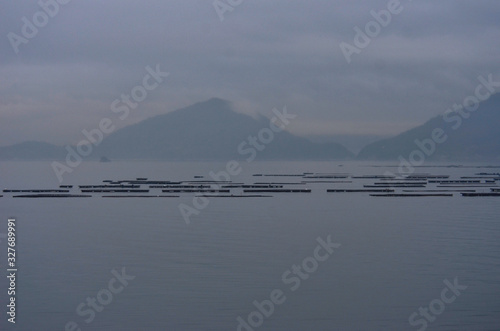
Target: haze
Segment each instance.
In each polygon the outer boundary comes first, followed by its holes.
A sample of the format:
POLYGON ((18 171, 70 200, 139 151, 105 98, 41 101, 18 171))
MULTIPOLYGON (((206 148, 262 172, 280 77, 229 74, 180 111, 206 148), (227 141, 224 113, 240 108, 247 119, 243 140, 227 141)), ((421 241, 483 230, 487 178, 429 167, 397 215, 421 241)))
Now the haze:
POLYGON ((159 67, 170 74, 124 121, 117 123, 118 128, 213 97, 234 101, 239 112, 270 114, 273 108, 286 106, 299 116, 289 130, 300 135, 389 135, 399 133, 442 113, 474 90, 479 75, 499 77, 500 39, 500 3, 496 1, 400 1, 401 10, 359 54, 353 54, 349 64, 340 47, 341 42, 353 44, 356 26, 361 28, 374 19, 369 12, 387 9, 388 1, 244 1, 219 17, 212 1, 177 0, 144 2, 116 0, 102 1, 72 1, 59 7, 58 12, 26 43, 18 44, 17 54, 8 37, 10 32, 22 36, 23 16, 33 23, 33 15, 42 9, 36 1, 7 1, 2 4, 0 27, 2 39, 0 46, 0 146, 28 140, 36 140, 59 144, 73 144, 81 139, 81 130, 95 127, 101 118, 109 115, 112 102, 141 82, 148 66, 159 67))

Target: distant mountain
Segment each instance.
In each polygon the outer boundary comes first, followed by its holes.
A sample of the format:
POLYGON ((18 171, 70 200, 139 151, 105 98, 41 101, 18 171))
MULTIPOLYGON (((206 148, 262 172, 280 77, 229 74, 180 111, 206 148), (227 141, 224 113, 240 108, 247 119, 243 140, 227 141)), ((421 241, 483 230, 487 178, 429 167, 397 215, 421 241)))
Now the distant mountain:
MULTIPOLYGON (((111 159, 148 159, 193 160, 241 159, 249 158, 252 154, 251 149, 255 149, 248 141, 248 136, 257 136, 260 131, 270 126, 270 119, 261 116, 256 119, 233 111, 229 102, 215 98, 166 114, 157 116, 119 130, 108 136, 97 149, 95 155, 105 155, 111 159), (246 141, 248 142, 241 146, 246 141)), ((258 159, 341 159, 352 158, 353 154, 341 145, 334 143, 313 143, 307 139, 295 136, 285 131, 274 133, 274 139, 267 144, 258 143, 266 148, 256 153, 258 159)))
MULTIPOLYGON (((313 159, 318 160, 349 159, 355 156, 341 145, 331 142, 315 143, 305 138, 295 136, 286 131, 273 134, 273 139, 269 137, 270 119, 262 116, 255 118, 233 111, 229 102, 215 98, 167 114, 156 116, 112 133, 103 140, 86 159, 98 159, 104 156, 112 160, 117 159, 195 160, 215 160, 248 159, 255 156, 260 160, 284 159, 295 160, 304 160, 313 159), (254 148, 248 137, 257 137, 264 128, 266 132, 261 134, 261 139, 256 142, 254 148)), ((65 159, 67 152, 66 148, 38 142, 28 142, 0 148, 0 160, 23 159, 65 159)))
POLYGON ((407 159, 412 152, 416 150, 427 152, 425 156, 427 160, 440 161, 471 161, 500 160, 500 94, 495 94, 485 101, 480 103, 477 110, 470 112, 465 109, 461 112, 451 112, 443 116, 435 117, 424 124, 392 138, 385 139, 368 145, 358 154, 358 159, 383 160, 398 159, 400 155, 407 159), (444 142, 435 144, 435 151, 431 153, 432 149, 428 139, 432 139, 434 129, 442 129, 447 138, 444 142))
POLYGON ((62 159, 66 156, 66 151, 63 147, 50 144, 44 142, 29 141, 9 146, 4 147, 0 147, 0 160, 47 160, 62 159))

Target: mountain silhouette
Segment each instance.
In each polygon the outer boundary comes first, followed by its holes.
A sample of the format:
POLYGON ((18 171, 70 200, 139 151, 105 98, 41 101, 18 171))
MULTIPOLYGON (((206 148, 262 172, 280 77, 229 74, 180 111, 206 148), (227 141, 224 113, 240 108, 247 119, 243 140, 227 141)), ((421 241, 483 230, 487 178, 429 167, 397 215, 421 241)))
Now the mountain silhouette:
POLYGON ((388 160, 397 159, 401 156, 407 159, 412 152, 419 150, 424 154, 427 160, 436 161, 475 161, 500 160, 500 94, 495 94, 488 99, 480 103, 478 108, 474 111, 465 110, 449 112, 444 115, 433 118, 424 124, 393 137, 375 142, 362 149, 358 155, 358 159, 365 160, 388 160), (444 136, 434 140, 434 149, 431 142, 434 130, 438 130, 434 135, 442 130, 444 136))
POLYGON ((214 160, 234 158, 239 159, 250 157, 252 148, 256 150, 258 159, 345 159, 353 156, 348 150, 339 144, 331 143, 318 144, 284 131, 270 135, 270 119, 262 116, 255 118, 234 111, 229 102, 218 98, 214 98, 167 114, 159 115, 119 130, 109 135, 97 149, 97 153, 113 159, 158 159, 181 160, 214 160), (258 148, 253 148, 249 140, 249 136, 259 138, 259 133, 264 129, 267 134, 262 134, 263 140, 257 140, 258 148))
MULTIPOLYGON (((234 111, 228 101, 216 98, 165 114, 156 116, 118 130, 105 137, 103 141, 93 148, 93 153, 84 159, 98 159, 104 156, 112 160, 116 159, 183 160, 219 160, 242 159, 277 160, 281 159, 294 160, 325 160, 354 158, 353 154, 340 144, 334 143, 315 143, 305 138, 299 137, 287 132, 284 124, 278 118, 272 119, 277 126, 271 124, 271 119, 261 116, 255 118, 234 111), (275 132, 279 127, 285 127, 283 131, 275 132)), ((30 142, 0 148, 0 159, 63 159, 67 153, 65 148, 44 143, 30 142)))

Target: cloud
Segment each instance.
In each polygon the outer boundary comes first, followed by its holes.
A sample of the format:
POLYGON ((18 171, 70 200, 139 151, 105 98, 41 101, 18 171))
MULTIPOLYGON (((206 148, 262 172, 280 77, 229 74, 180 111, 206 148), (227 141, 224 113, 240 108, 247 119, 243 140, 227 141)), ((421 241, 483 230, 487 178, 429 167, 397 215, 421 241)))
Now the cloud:
POLYGON ((62 144, 78 141, 82 129, 94 126, 109 113, 110 103, 141 81, 146 66, 158 64, 171 74, 163 86, 152 93, 121 126, 215 96, 232 100, 246 112, 260 112, 268 116, 272 108, 286 105, 299 115, 297 121, 301 133, 356 133, 383 134, 405 128, 411 123, 421 123, 441 113, 473 91, 477 76, 490 73, 499 78, 500 38, 500 4, 496 1, 400 1, 404 9, 360 54, 355 54, 351 63, 347 64, 339 46, 342 41, 353 43, 355 25, 361 27, 373 19, 369 11, 387 8, 387 1, 335 1, 319 0, 308 2, 296 0, 266 1, 244 1, 220 22, 210 0, 181 0, 140 2, 119 0, 99 1, 69 1, 28 43, 19 45, 19 53, 15 54, 6 35, 10 32, 20 34, 24 16, 31 20, 40 7, 36 2, 5 2, 0 16, 0 59, 0 146, 32 138, 62 144))

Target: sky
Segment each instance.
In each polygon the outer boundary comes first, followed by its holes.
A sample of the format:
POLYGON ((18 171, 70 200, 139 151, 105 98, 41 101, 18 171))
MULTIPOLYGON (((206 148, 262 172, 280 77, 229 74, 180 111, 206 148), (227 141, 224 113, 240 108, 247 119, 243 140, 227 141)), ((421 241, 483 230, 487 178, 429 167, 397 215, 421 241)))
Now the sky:
POLYGON ((433 117, 442 114, 455 103, 461 103, 478 85, 477 76, 491 74, 500 81, 500 1, 438 1, 408 0, 404 1, 260 0, 153 0, 141 1, 119 0, 42 0, 38 1, 3 1, 0 7, 0 146, 31 140, 44 141, 60 145, 76 143, 82 139, 82 130, 96 128, 103 117, 113 118, 118 128, 214 97, 230 100, 239 112, 271 116, 272 109, 285 107, 297 117, 288 129, 299 135, 393 135, 420 124, 433 117), (157 84, 149 79, 148 86, 154 85, 126 118, 120 119, 111 109, 114 101, 135 90, 138 94, 148 72, 147 68, 170 73, 157 84), (352 51, 349 56, 345 44, 352 51))

